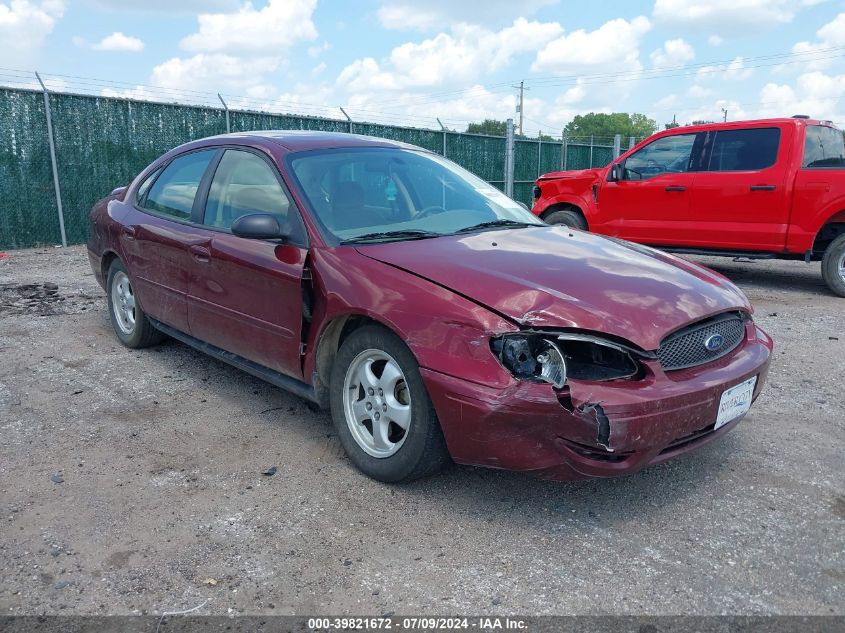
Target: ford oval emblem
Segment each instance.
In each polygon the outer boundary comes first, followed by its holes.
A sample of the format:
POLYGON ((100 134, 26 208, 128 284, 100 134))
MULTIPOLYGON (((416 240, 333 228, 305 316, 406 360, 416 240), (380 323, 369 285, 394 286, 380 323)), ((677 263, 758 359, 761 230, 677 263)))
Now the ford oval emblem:
POLYGON ((704 341, 704 345, 707 350, 711 352, 715 352, 719 350, 724 346, 725 340, 723 336, 719 334, 713 334, 704 341))

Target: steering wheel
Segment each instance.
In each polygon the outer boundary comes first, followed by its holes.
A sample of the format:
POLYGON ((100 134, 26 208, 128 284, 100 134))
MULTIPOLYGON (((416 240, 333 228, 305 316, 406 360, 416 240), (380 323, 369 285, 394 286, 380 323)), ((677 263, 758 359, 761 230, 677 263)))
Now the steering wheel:
POLYGON ((443 213, 447 211, 441 206, 437 205, 433 205, 426 207, 419 211, 413 219, 425 218, 438 213, 443 213))

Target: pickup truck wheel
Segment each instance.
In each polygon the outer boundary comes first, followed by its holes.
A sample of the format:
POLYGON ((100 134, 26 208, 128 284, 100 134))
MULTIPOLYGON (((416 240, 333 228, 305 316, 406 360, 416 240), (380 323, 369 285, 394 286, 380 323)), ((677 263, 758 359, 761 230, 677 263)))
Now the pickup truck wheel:
POLYGON ((333 365, 331 379, 331 411, 334 424, 346 453, 357 468, 373 479, 389 483, 405 482, 433 474, 450 460, 437 417, 419 371, 419 366, 410 350, 396 335, 382 327, 367 326, 353 332, 342 344, 333 365))
POLYGON ((563 225, 586 231, 588 227, 585 219, 579 212, 572 210, 559 210, 551 213, 543 218, 546 223, 552 225, 563 225))
POLYGON ((830 289, 836 294, 845 298, 845 235, 839 235, 828 247, 825 251, 822 263, 822 275, 825 282, 830 289))
POLYGON ((121 343, 127 347, 135 349, 147 347, 157 344, 163 340, 164 334, 155 328, 146 316, 139 303, 125 268, 119 260, 114 260, 109 269, 107 277, 107 306, 114 331, 121 343))

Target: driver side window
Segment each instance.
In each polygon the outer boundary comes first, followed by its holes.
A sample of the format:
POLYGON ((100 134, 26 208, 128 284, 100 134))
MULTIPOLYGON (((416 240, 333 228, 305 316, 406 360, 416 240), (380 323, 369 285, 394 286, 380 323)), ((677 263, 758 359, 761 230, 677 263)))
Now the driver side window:
POLYGON ((305 241, 305 231, 297 212, 291 209, 291 204, 280 183, 273 167, 260 157, 250 152, 234 149, 227 149, 218 165, 210 186, 203 218, 203 222, 206 226, 229 230, 236 219, 245 215, 260 213, 275 215, 291 242, 299 244, 305 241))
POLYGON ((644 180, 668 173, 684 173, 690 171, 691 157, 697 134, 681 134, 661 138, 644 147, 626 159, 624 165, 624 180, 644 180))

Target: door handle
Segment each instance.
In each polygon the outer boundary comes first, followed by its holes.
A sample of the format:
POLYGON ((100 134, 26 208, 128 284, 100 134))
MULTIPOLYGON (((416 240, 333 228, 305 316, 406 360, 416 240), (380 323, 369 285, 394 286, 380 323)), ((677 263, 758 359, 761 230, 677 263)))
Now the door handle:
POLYGON ((122 226, 122 232, 125 238, 129 240, 134 240, 136 233, 136 229, 130 226, 122 226))
POLYGON ((665 187, 665 192, 681 192, 686 191, 687 188, 684 186, 669 186, 665 187))
POLYGON ((189 251, 194 259, 199 262, 204 263, 209 262, 210 256, 210 250, 203 246, 195 245, 189 246, 189 251))
POLYGON ((750 191, 776 191, 776 186, 774 185, 750 185, 750 191))

